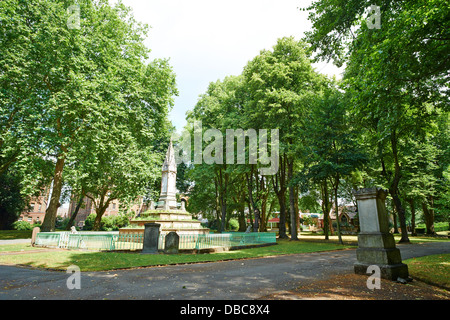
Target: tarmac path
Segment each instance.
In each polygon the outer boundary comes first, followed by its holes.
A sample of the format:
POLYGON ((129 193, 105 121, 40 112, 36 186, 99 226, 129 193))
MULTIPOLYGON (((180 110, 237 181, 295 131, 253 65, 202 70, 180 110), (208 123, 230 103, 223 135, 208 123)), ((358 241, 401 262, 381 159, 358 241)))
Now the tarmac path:
MULTIPOLYGON (((101 300, 105 299, 118 300, 244 300, 257 299, 301 286, 311 286, 315 281, 338 275, 345 275, 353 273, 353 265, 356 261, 355 249, 338 251, 300 254, 232 261, 142 268, 104 272, 80 272, 81 289, 68 289, 67 280, 71 275, 64 272, 60 272, 10 266, 0 266, 0 300, 101 300)), ((420 256, 444 253, 450 253, 450 242, 430 242, 422 244, 409 244, 397 245, 401 252, 403 260, 420 256)))

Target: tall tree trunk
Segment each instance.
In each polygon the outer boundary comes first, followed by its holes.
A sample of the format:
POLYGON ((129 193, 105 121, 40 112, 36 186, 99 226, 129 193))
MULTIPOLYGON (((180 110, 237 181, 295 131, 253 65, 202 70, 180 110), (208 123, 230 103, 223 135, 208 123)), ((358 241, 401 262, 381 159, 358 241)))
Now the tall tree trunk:
POLYGON ((339 244, 343 244, 342 235, 341 236, 340 225, 340 221, 338 203, 338 193, 339 177, 335 177, 334 192, 335 210, 337 229, 339 244))
POLYGON ((329 200, 327 183, 326 178, 321 184, 322 207, 323 215, 323 229, 325 237, 325 240, 329 240, 329 225, 330 221, 329 216, 330 209, 329 208, 329 203, 328 198, 329 200))
POLYGON ((221 211, 219 191, 218 180, 217 175, 214 180, 215 184, 215 210, 217 225, 219 233, 220 231, 220 226, 218 225, 220 221, 220 213, 221 211))
POLYGON ((223 171, 227 169, 218 168, 220 169, 216 173, 217 180, 216 196, 218 192, 218 197, 220 214, 218 214, 220 225, 218 231, 220 233, 224 232, 226 227, 227 205, 227 191, 228 175, 223 171))
POLYGON ((247 227, 246 225, 245 208, 245 191, 241 191, 235 199, 235 201, 238 205, 238 217, 239 227, 238 231, 241 232, 245 232, 247 227))
POLYGON ((104 207, 99 208, 96 211, 96 217, 94 222, 93 231, 100 231, 101 229, 101 221, 104 214, 107 208, 107 206, 102 206, 104 207))
POLYGON ((433 209, 429 209, 426 201, 425 199, 422 203, 422 206, 424 217, 426 228, 426 234, 431 235, 436 235, 436 233, 434 227, 434 214, 433 209))
POLYGON ((277 173, 272 178, 273 187, 274 191, 277 196, 278 201, 280 209, 279 222, 279 239, 285 239, 289 238, 286 232, 286 189, 287 191, 286 182, 286 156, 280 156, 280 167, 277 173))
POLYGON ((277 196, 280 208, 279 223, 279 238, 283 239, 287 239, 288 237, 286 231, 286 199, 285 190, 277 194, 277 196))
POLYGON ((398 187, 399 182, 401 178, 401 171, 398 158, 397 142, 396 131, 394 130, 391 135, 391 145, 393 154, 394 162, 394 178, 389 189, 389 191, 394 201, 395 206, 397 211, 400 223, 401 231, 401 238, 399 243, 410 243, 407 232, 406 221, 405 210, 402 204, 399 196, 398 187))
POLYGON ((406 219, 405 214, 405 210, 402 205, 399 197, 397 192, 393 191, 391 193, 391 189, 390 188, 390 193, 393 198, 399 218, 401 230, 401 238, 399 242, 400 243, 409 243, 410 241, 407 232, 406 219))
POLYGON ((244 210, 239 210, 238 223, 239 221, 239 232, 245 232, 247 227, 246 228, 246 223, 245 214, 244 210))
MULTIPOLYGON (((253 194, 253 182, 252 184, 253 178, 253 165, 251 168, 251 172, 250 174, 246 173, 247 184, 248 188, 248 195, 250 207, 249 208, 249 212, 253 212, 254 214, 253 229, 252 227, 253 232, 258 232, 259 228, 260 212, 258 207, 254 199, 253 194)), ((258 182, 256 182, 257 186, 258 182)))
POLYGON ((412 236, 416 236, 415 223, 415 205, 414 200, 413 198, 409 198, 408 201, 410 205, 411 213, 411 232, 412 236))
POLYGON ((397 218, 395 206, 393 202, 392 203, 392 207, 393 223, 393 228, 394 228, 393 232, 394 234, 398 234, 399 233, 398 229, 397 218))
POLYGON ((58 207, 60 206, 60 200, 63 183, 63 177, 62 179, 63 170, 65 162, 65 156, 59 154, 56 164, 54 174, 53 183, 53 187, 50 202, 45 214, 43 224, 42 222, 41 231, 44 232, 52 232, 55 230, 55 226, 57 214, 58 207))
POLYGON ((260 212, 259 208, 256 207, 254 210, 254 219, 253 232, 257 232, 259 231, 260 219, 260 212))
POLYGON ((266 213, 266 217, 264 223, 263 221, 264 227, 262 231, 263 232, 267 232, 267 228, 268 222, 270 218, 271 214, 273 210, 273 207, 276 201, 276 200, 274 197, 270 203, 268 212, 266 213))
POLYGON ((83 190, 80 195, 80 197, 77 203, 77 205, 68 222, 66 228, 66 230, 70 230, 73 225, 77 215, 83 203, 85 195, 85 193, 83 190))
POLYGON ((267 231, 266 224, 267 218, 266 220, 267 212, 267 197, 265 196, 262 200, 261 209, 261 213, 259 229, 260 232, 263 232, 267 231))
POLYGON ((291 226, 291 241, 295 241, 299 240, 297 234, 297 220, 296 216, 299 215, 295 213, 295 186, 292 185, 294 159, 292 159, 287 161, 288 169, 288 180, 290 184, 289 187, 289 207, 291 226))
POLYGON ((299 199, 299 188, 297 185, 295 188, 294 197, 295 195, 294 204, 294 210, 296 214, 296 225, 298 229, 300 225, 299 204, 298 206, 299 199))

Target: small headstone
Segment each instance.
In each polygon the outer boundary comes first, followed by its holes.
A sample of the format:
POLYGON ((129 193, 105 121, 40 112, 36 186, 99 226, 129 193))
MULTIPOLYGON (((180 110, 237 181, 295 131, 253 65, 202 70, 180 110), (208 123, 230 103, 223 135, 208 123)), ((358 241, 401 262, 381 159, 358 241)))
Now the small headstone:
POLYGON ((252 226, 248 226, 248 227, 245 233, 250 233, 251 232, 252 226))
POLYGON ((185 205, 185 201, 183 199, 181 202, 181 209, 179 210, 186 211, 185 205))
POLYGON ((154 223, 146 223, 145 226, 144 234, 143 247, 142 254, 154 254, 158 253, 158 245, 160 232, 159 227, 160 229, 160 224, 154 223))
POLYGON ((175 232, 171 232, 167 234, 165 238, 165 245, 164 252, 167 254, 178 254, 179 252, 179 235, 175 232))
POLYGON ((40 232, 40 228, 38 227, 34 227, 36 228, 33 228, 32 234, 31 245, 34 246, 36 241, 37 234, 40 232))
POLYGON ((78 233, 75 226, 72 226, 71 229, 71 234, 78 234, 78 233))

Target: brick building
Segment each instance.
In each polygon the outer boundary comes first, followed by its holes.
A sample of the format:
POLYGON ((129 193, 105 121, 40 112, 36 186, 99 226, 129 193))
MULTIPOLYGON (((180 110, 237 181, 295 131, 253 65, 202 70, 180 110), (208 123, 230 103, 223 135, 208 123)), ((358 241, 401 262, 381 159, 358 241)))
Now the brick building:
MULTIPOLYGON (((95 206, 92 200, 88 197, 84 197, 83 202, 81 206, 75 219, 75 225, 81 228, 84 224, 84 222, 90 214, 95 214, 95 206)), ((103 216, 104 217, 110 216, 114 216, 119 214, 120 206, 120 201, 116 199, 116 200, 111 201, 103 216)), ((131 208, 131 210, 138 214, 146 210, 146 207, 143 202, 143 198, 141 196, 131 208)), ((72 199, 68 209, 68 218, 75 212, 76 207, 78 203, 78 199, 72 199)))

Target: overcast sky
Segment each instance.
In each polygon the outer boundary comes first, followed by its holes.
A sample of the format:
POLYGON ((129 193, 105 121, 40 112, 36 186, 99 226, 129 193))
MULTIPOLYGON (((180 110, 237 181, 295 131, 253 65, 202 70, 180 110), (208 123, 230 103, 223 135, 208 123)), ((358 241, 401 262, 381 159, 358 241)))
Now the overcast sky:
MULTIPOLYGON (((124 4, 132 8, 136 20, 146 23, 151 27, 146 44, 152 51, 150 58, 169 58, 177 77, 177 86, 180 94, 175 100, 175 105, 169 116, 180 133, 185 124, 186 111, 193 109, 200 95, 206 91, 209 83, 224 78, 229 75, 238 75, 242 73, 244 66, 264 49, 271 49, 278 39, 285 36, 293 36, 297 39, 303 38, 303 33, 311 28, 311 24, 307 19, 308 13, 298 9, 308 6, 311 0, 231 0, 224 1, 211 0, 123 0, 124 4)), ((315 66, 317 70, 325 74, 339 76, 341 71, 334 66, 322 63, 315 66)))

